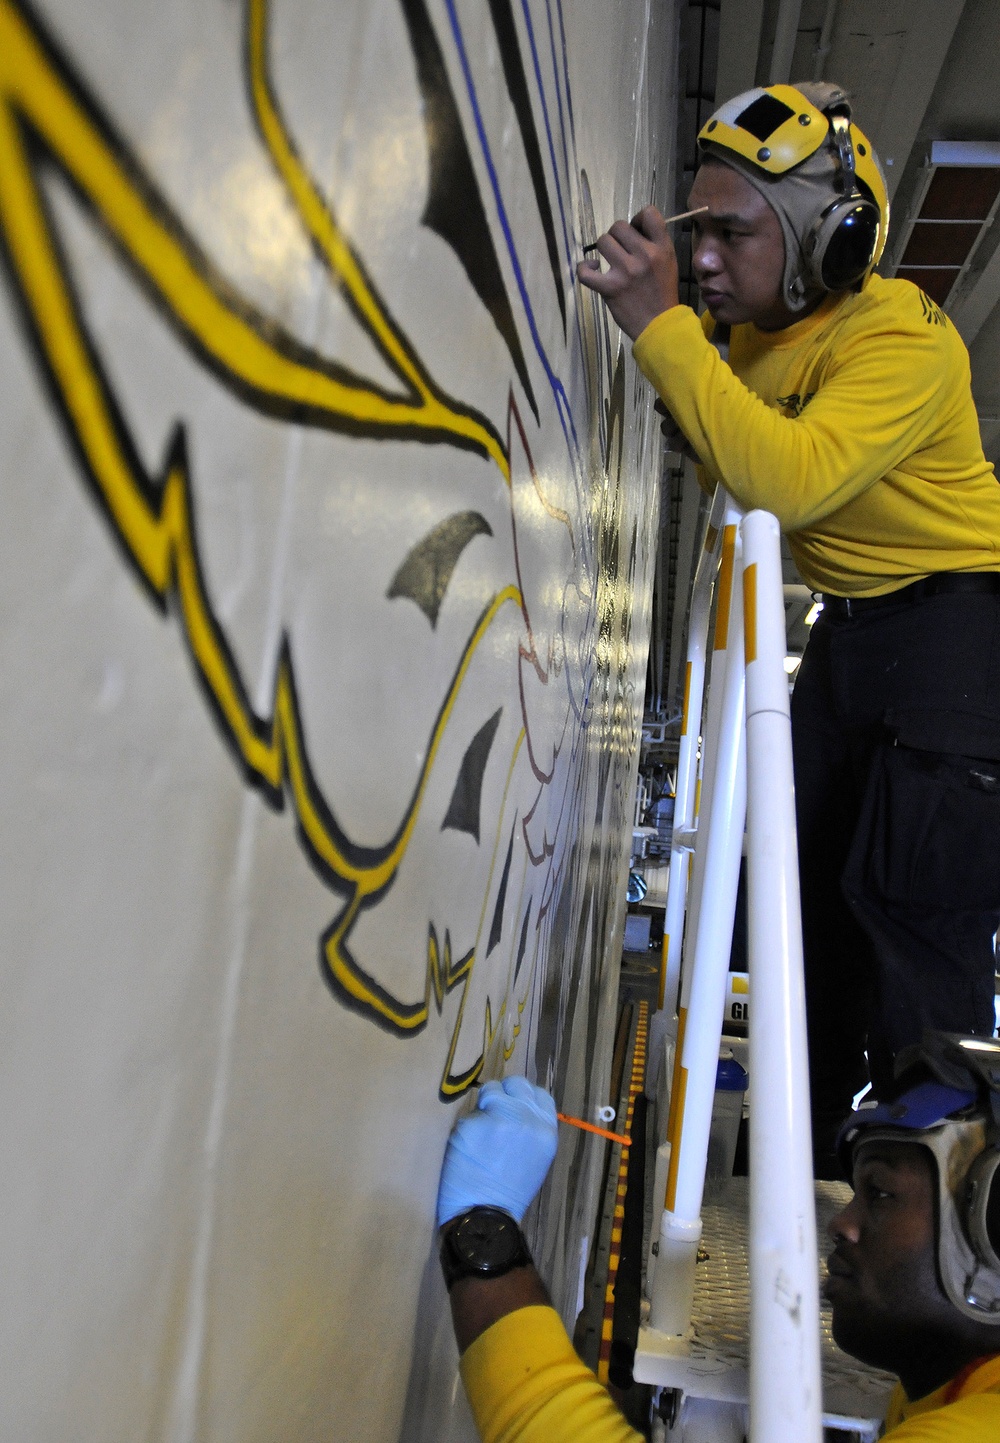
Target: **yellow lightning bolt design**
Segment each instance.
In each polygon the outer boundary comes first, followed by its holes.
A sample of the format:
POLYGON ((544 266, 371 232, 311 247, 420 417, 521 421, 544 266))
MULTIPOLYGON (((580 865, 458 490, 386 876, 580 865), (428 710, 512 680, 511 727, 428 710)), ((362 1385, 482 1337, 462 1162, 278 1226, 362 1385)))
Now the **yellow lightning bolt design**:
MULTIPOLYGON (((391 1031, 413 1033, 426 1023, 432 992, 440 1010, 445 992, 466 983, 441 1086, 445 1096, 463 1090, 477 1077, 481 1062, 457 1079, 450 1076, 475 952, 453 964, 447 936, 444 957, 429 943, 424 998, 412 1005, 394 997, 363 971, 346 945, 356 917, 390 886, 409 845, 445 728, 475 651, 504 604, 522 605, 518 587, 506 586, 487 605, 468 639, 437 716, 410 802, 394 837, 379 848, 361 848, 341 832, 309 765, 288 638, 280 650, 270 718, 258 717, 210 602, 200 560, 183 430, 176 430, 160 480, 147 475, 88 336, 34 171, 42 155, 56 164, 96 215, 124 258, 157 298, 165 315, 206 366, 247 402, 264 413, 356 434, 442 442, 471 449, 492 459, 509 485, 508 454, 489 421, 440 392, 392 318, 294 150, 271 92, 266 63, 267 0, 250 0, 247 12, 250 88, 255 114, 269 152, 321 257, 406 391, 395 397, 307 348, 237 296, 211 265, 107 123, 25 4, 0 0, 0 239, 24 320, 82 466, 138 573, 161 608, 176 594, 184 635, 210 699, 246 774, 276 807, 289 794, 308 854, 347 903, 321 942, 324 964, 339 996, 391 1031)), ((484 1037, 494 1033, 487 1003, 484 1037)))
POLYGON ((248 14, 251 89, 259 125, 270 153, 316 246, 384 357, 405 386, 406 395, 393 396, 305 347, 237 296, 218 275, 78 85, 71 83, 54 51, 15 0, 0 0, 0 107, 2 114, 0 197, 9 253, 58 383, 70 406, 83 443, 99 449, 101 409, 85 349, 73 343, 72 302, 32 172, 28 138, 54 158, 92 207, 128 261, 154 291, 174 325, 226 383, 258 407, 275 414, 357 433, 450 442, 491 456, 507 479, 508 459, 496 431, 484 418, 444 396, 431 382, 412 347, 392 319, 287 139, 267 84, 264 51, 266 8, 262 0, 252 0, 248 14))
POLYGON ((468 440, 491 456, 509 482, 508 458, 498 438, 470 414, 460 412, 439 395, 402 333, 397 329, 298 154, 286 130, 270 83, 266 42, 270 0, 248 0, 247 31, 250 89, 255 116, 267 149, 320 256, 340 282, 351 305, 395 373, 405 381, 419 399, 412 418, 422 426, 468 440))

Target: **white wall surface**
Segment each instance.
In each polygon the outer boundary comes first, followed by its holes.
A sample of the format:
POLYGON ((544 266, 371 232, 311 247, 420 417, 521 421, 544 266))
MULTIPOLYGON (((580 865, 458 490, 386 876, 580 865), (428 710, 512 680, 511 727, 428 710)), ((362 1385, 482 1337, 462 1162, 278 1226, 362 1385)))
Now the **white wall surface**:
MULTIPOLYGON (((5 465, 0 532, 0 986, 0 1277, 0 1438, 20 1442, 384 1443, 470 1439, 434 1251, 433 1205, 445 1136, 481 1078, 526 1071, 578 1115, 606 1100, 657 510, 658 436, 627 348, 573 281, 582 245, 616 216, 668 195, 671 49, 665 4, 552 0, 172 0, 0 0, 0 421, 5 465)), ((601 1152, 567 1132, 533 1235, 558 1303, 572 1320, 581 1237, 592 1229, 601 1152)))

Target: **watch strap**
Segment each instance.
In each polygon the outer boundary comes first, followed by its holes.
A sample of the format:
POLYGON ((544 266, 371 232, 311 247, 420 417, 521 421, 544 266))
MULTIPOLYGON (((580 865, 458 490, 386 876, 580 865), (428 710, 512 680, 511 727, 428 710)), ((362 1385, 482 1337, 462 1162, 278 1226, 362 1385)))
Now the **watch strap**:
POLYGON ((502 1276, 518 1267, 531 1264, 532 1260, 527 1244, 515 1219, 502 1209, 478 1205, 448 1222, 442 1232, 440 1255, 446 1286, 449 1291, 458 1279, 469 1277, 488 1279, 502 1276))

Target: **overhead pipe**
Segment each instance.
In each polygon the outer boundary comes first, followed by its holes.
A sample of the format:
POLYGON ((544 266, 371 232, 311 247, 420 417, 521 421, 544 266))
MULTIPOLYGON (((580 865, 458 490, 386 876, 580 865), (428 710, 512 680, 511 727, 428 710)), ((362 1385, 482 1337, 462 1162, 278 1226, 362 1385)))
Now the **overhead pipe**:
POLYGON ((780 0, 773 45, 769 79, 769 85, 789 83, 800 17, 802 0, 780 0))
POLYGON ((823 80, 826 62, 831 47, 839 0, 827 0, 820 36, 814 52, 813 81, 823 80))

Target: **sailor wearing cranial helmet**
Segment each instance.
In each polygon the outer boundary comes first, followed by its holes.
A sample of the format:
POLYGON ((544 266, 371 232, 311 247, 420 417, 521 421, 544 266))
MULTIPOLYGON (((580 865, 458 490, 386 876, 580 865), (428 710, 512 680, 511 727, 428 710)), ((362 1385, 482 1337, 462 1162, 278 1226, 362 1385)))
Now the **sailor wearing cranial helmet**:
MULTIPOLYGON (((854 1187, 854 1197, 828 1225, 833 1243, 826 1286, 835 1340, 854 1357, 899 1375, 883 1436, 892 1443, 981 1443, 1000 1438, 1000 1041, 930 1032, 901 1056, 889 1100, 860 1107, 840 1130, 839 1158, 854 1187)), ((469 1398, 483 1443, 638 1443, 639 1437, 593 1374, 580 1362, 535 1268, 519 1226, 556 1153, 557 1114, 551 1096, 518 1076, 484 1086, 477 1110, 457 1123, 445 1152, 438 1202, 441 1255, 469 1398)))
POLYGON ((889 208, 881 167, 841 88, 821 81, 753 89, 721 106, 698 134, 700 163, 688 204, 708 208, 693 220, 692 267, 706 310, 701 318, 679 302, 676 257, 667 227, 654 207, 613 225, 597 246, 602 258, 581 263, 579 279, 604 297, 614 317, 634 341, 635 360, 658 392, 669 430, 698 458, 704 487, 721 482, 740 505, 776 514, 800 574, 823 603, 796 679, 792 708, 816 1175, 836 1176, 835 1135, 853 1097, 869 1077, 879 1094, 892 1084, 894 1056, 929 1028, 989 1036, 994 1030, 994 936, 1000 923, 1000 644, 1000 488, 982 450, 966 348, 948 317, 912 283, 874 274, 888 234, 889 208))

